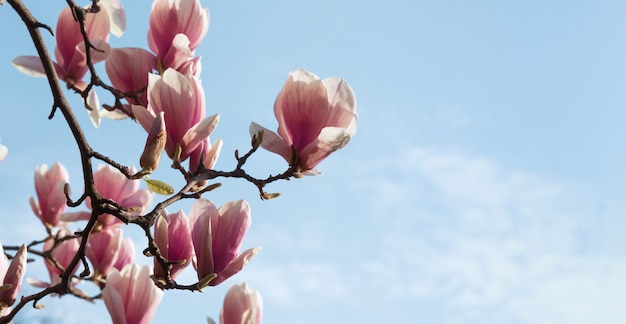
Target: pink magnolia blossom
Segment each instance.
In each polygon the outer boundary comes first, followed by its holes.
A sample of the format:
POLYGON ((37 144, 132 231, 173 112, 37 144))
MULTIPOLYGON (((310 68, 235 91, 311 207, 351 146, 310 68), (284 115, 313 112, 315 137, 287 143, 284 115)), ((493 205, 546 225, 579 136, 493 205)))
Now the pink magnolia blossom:
MULTIPOLYGON (((55 49, 55 57, 57 61, 54 63, 56 72, 60 79, 66 82, 69 87, 74 87, 83 90, 88 85, 82 79, 88 71, 86 60, 86 47, 80 30, 79 23, 74 19, 71 8, 66 7, 59 16, 56 31, 56 35, 57 45, 55 49)), ((105 59, 109 52, 109 46, 107 42, 109 37, 110 28, 110 19, 106 9, 94 14, 86 14, 85 28, 89 39, 95 47, 103 51, 103 52, 91 50, 93 64, 99 62, 105 59)), ((45 73, 39 57, 35 56, 21 56, 14 59, 13 63, 16 68, 24 73, 32 76, 45 77, 45 73)))
POLYGON ((122 242, 122 230, 118 227, 110 227, 98 232, 94 232, 90 235, 88 243, 86 248, 85 253, 92 265, 95 278, 100 279, 106 277, 117 261, 118 257, 122 252, 123 247, 122 242))
POLYGON ((177 144, 181 147, 180 161, 184 161, 211 133, 215 128, 219 120, 218 114, 205 118, 205 111, 204 107, 205 101, 204 92, 199 81, 196 77, 184 75, 174 69, 167 69, 162 76, 149 74, 148 91, 148 107, 133 106, 132 110, 135 116, 144 129, 149 132, 155 117, 159 112, 164 112, 165 123, 167 127, 167 139, 165 149, 169 157, 173 159, 177 144))
MULTIPOLYGON (((138 215, 145 212, 151 203, 152 197, 152 193, 147 189, 140 189, 140 180, 130 180, 118 170, 108 165, 106 166, 100 166, 98 170, 94 174, 94 182, 96 188, 102 197, 116 202, 121 206, 127 208, 138 209, 132 213, 138 215)), ((118 226, 124 223, 113 215, 105 214, 99 216, 99 223, 105 227, 110 226, 118 226)), ((87 204, 91 209, 91 203, 88 198, 87 204)), ((131 170, 132 174, 136 170, 131 170)))
POLYGON ((209 24, 209 16, 208 9, 201 7, 200 1, 196 0, 155 0, 150 14, 150 28, 147 36, 150 49, 155 53, 158 58, 161 72, 169 68, 178 69, 189 60, 193 58, 193 53, 207 32, 209 24))
POLYGON ((156 69, 156 57, 152 53, 140 48, 114 48, 106 61, 105 69, 112 84, 115 88, 126 93, 135 92, 143 90, 137 98, 129 97, 125 97, 130 104, 140 105, 146 107, 148 106, 147 93, 148 77, 151 72, 156 69))
POLYGON ((8 259, 5 255, 1 243, 0 246, 0 312, 3 307, 7 307, 13 305, 20 291, 22 280, 26 271, 27 257, 27 248, 25 244, 22 245, 9 264, 8 259))
MULTIPOLYGON (((171 266, 170 273, 173 280, 183 269, 189 265, 194 254, 191 236, 191 228, 188 220, 185 214, 182 211, 157 217, 154 233, 154 239, 156 244, 159 248, 161 255, 170 262, 176 262, 171 266)), ((154 257, 154 274, 158 277, 164 277, 165 275, 161 266, 154 257)))
POLYGON ((240 200, 226 203, 218 209, 208 199, 197 199, 190 213, 190 221, 192 228, 192 237, 195 253, 194 266, 200 280, 215 273, 217 277, 210 281, 209 285, 214 286, 219 284, 241 270, 249 260, 259 252, 260 248, 251 248, 238 255, 243 239, 251 224, 250 209, 246 201, 240 200))
POLYGON ((1 162, 5 159, 8 154, 8 148, 6 146, 0 145, 0 162, 1 162))
POLYGON ((357 125, 356 102, 353 91, 343 79, 337 78, 330 78, 321 80, 315 75, 304 70, 299 70, 291 73, 282 90, 277 97, 274 107, 274 111, 279 125, 277 134, 253 122, 250 127, 251 136, 263 130, 263 138, 262 147, 281 156, 290 163, 297 161, 295 166, 304 174, 314 174, 318 172, 313 168, 332 153, 345 146, 356 133, 357 125), (297 156, 292 157, 292 146, 297 156))
MULTIPOLYGON (((124 208, 131 209, 128 213, 132 215, 138 215, 146 212, 151 203, 153 195, 149 189, 140 189, 140 180, 130 180, 118 170, 108 165, 106 166, 100 165, 98 169, 94 174, 94 183, 97 190, 103 198, 114 201, 124 208)), ((102 229, 113 226, 120 226, 124 223, 114 216, 109 214, 103 214, 99 216, 98 223, 102 229)), ((83 211, 63 214, 61 219, 66 222, 81 220, 88 220, 91 216, 91 212, 83 211)), ((92 209, 90 197, 86 199, 88 209, 92 209)), ((137 171, 131 167, 130 172, 134 174, 137 171)))
MULTIPOLYGON (((48 259, 45 260, 45 264, 50 276, 50 283, 32 279, 26 280, 32 285, 40 288, 44 288, 58 284, 61 280, 60 276, 64 270, 68 267, 79 248, 80 244, 80 238, 65 239, 57 245, 52 252, 52 256, 56 261, 59 268, 53 262, 48 259)), ((62 227, 55 233, 54 237, 62 239, 72 233, 67 229, 62 227)), ((43 251, 50 251, 54 246, 54 239, 50 237, 44 244, 43 251)), ((78 268, 78 263, 72 271, 75 272, 78 268)))
POLYGON ((231 286, 226 295, 224 300, 224 304, 220 314, 220 324, 262 324, 263 305, 261 295, 256 291, 252 289, 245 283, 231 286))
POLYGON ((107 279, 106 285, 102 292, 102 297, 105 304, 114 324, 149 324, 163 296, 163 291, 156 286, 150 277, 150 269, 147 265, 141 267, 134 263, 128 265, 120 271, 112 270, 107 279))
POLYGON ((65 184, 69 182, 69 176, 66 168, 57 161, 49 170, 45 164, 35 170, 35 185, 37 196, 37 201, 32 197, 29 198, 30 204, 33 211, 46 227, 48 230, 53 227, 59 225, 60 219, 60 215, 65 211, 67 204, 67 200, 65 196, 64 189, 65 184))

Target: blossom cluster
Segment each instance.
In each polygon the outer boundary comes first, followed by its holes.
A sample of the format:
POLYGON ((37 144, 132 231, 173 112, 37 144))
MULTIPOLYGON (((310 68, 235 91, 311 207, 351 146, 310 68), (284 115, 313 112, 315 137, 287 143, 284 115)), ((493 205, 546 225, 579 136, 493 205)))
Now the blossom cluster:
MULTIPOLYGON (((131 117, 147 132, 146 144, 139 160, 140 170, 130 167, 128 174, 114 164, 99 167, 93 174, 93 185, 98 195, 84 196, 83 210, 66 210, 69 203, 69 174, 59 161, 49 167, 44 164, 35 169, 35 196, 29 199, 32 210, 48 234, 42 246, 50 281, 28 278, 30 284, 40 288, 53 287, 61 283, 64 274, 70 273, 72 294, 86 296, 78 289, 86 277, 77 273, 80 267, 75 257, 82 249, 91 274, 87 279, 103 290, 101 296, 114 323, 150 323, 166 288, 176 287, 175 279, 191 264, 197 275, 196 290, 221 284, 240 271, 261 249, 257 247, 240 252, 246 234, 251 225, 250 205, 244 200, 230 201, 219 207, 209 200, 198 196, 188 214, 181 210, 171 213, 163 208, 151 209, 155 190, 141 188, 141 178, 158 169, 163 150, 188 181, 195 181, 194 191, 206 191, 206 181, 191 178, 215 167, 222 145, 222 140, 211 141, 210 136, 219 124, 219 114, 206 115, 204 90, 201 83, 201 57, 196 55, 196 50, 209 29, 209 11, 196 0, 154 0, 147 37, 149 49, 132 47, 116 48, 109 45, 109 35, 121 36, 125 29, 125 12, 119 0, 100 0, 97 8, 85 7, 83 22, 71 6, 61 11, 56 28, 55 69, 57 79, 82 95, 93 124, 98 128, 102 118, 119 119, 131 117), (155 214, 151 233, 146 233, 154 247, 147 255, 153 257, 153 267, 138 265, 133 240, 124 236, 122 229, 129 217, 155 214), (103 62, 116 97, 116 105, 101 107, 93 81, 84 80, 97 62, 103 62), (81 220, 93 223, 87 236, 78 235, 69 228, 81 220), (179 163, 189 161, 186 169, 179 163)), ((276 133, 254 122, 249 127, 254 150, 261 147, 284 158, 289 168, 287 177, 319 174, 315 167, 332 153, 346 145, 357 131, 356 95, 342 78, 322 79, 303 69, 290 73, 274 104, 274 111, 278 124, 276 133)), ((263 310, 260 294, 245 284, 232 286, 225 297, 219 323, 261 323, 263 310)), ((22 246, 12 258, 10 265, 0 248, 0 317, 8 314, 19 292, 26 265, 27 246, 22 246)), ((12 61, 15 67, 28 75, 49 77, 39 56, 19 56, 12 61)), ((0 162, 6 158, 8 149, 0 144, 0 162)))

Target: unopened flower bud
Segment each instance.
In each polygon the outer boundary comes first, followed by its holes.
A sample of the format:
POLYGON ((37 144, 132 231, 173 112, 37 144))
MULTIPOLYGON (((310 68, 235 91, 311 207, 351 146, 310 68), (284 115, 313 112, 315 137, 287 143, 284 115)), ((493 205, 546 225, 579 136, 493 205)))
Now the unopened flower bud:
POLYGON ((143 170, 148 171, 153 171, 158 167, 161 155, 165 147, 167 135, 164 117, 164 113, 160 112, 155 118, 150 130, 143 153, 140 158, 140 164, 143 170))

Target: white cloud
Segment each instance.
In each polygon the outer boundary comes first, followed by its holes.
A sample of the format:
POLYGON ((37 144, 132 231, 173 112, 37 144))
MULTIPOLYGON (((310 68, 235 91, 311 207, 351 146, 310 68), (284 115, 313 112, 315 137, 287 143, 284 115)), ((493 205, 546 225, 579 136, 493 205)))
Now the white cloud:
MULTIPOLYGON (((403 156, 386 159, 389 169, 401 170, 391 186, 388 179, 380 178, 372 187, 378 191, 371 194, 375 197, 389 197, 390 213, 386 215, 391 226, 381 229, 380 250, 388 252, 360 264, 365 278, 378 278, 372 284, 373 289, 381 293, 387 301, 411 300, 417 304, 439 301, 443 308, 440 318, 433 318, 430 322, 531 323, 616 323, 625 318, 626 259, 625 255, 587 255, 579 253, 579 234, 587 230, 580 225, 584 214, 576 213, 577 206, 584 210, 586 202, 576 195, 576 188, 569 188, 527 172, 508 169, 488 159, 423 149, 414 149, 403 156), (390 187, 393 194, 386 192, 390 187)), ((586 233, 600 238, 604 233, 586 233)), ((381 174, 371 170, 368 174, 381 174)))

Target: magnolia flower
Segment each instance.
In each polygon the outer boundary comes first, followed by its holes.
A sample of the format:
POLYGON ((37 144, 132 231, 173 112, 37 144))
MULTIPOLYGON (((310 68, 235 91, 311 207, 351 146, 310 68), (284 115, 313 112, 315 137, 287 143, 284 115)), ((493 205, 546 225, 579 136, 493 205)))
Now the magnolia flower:
POLYGON ((356 133, 357 125, 356 103, 353 91, 343 79, 337 78, 330 78, 321 80, 315 75, 304 70, 299 70, 291 73, 282 90, 277 97, 274 107, 274 112, 279 125, 277 134, 253 122, 250 127, 251 136, 263 131, 262 147, 281 156, 294 167, 304 174, 314 174, 319 173, 313 168, 333 152, 345 146, 356 133), (297 155, 292 157, 292 151, 297 155))
POLYGON ((147 265, 141 267, 134 263, 126 266, 120 271, 112 270, 107 278, 106 285, 102 291, 102 298, 105 304, 114 324, 149 324, 163 296, 163 291, 156 286, 150 277, 150 269, 147 265))
POLYGON ((251 224, 250 209, 246 201, 241 200, 225 203, 219 210, 207 199, 197 199, 189 216, 192 229, 192 239, 196 256, 194 260, 194 266, 197 272, 199 281, 213 274, 218 275, 208 284, 212 286, 217 285, 240 271, 247 262, 261 250, 257 247, 249 249, 238 255, 243 239, 251 224))
POLYGON ((223 307, 220 313, 220 324, 262 324, 263 305, 261 295, 256 291, 252 289, 245 283, 238 285, 233 285, 228 291, 225 297, 223 307))
POLYGON ((8 148, 6 146, 0 145, 0 162, 1 162, 5 159, 8 154, 8 148))
MULTIPOLYGON (((54 67, 59 78, 67 83, 68 87, 75 87, 82 90, 86 88, 87 84, 82 79, 88 71, 86 60, 86 48, 83 37, 80 30, 79 24, 74 18, 71 8, 66 7, 59 16, 56 31, 56 35, 57 45, 55 49, 55 58, 54 67)), ((105 59, 109 52, 108 38, 111 29, 109 16, 106 10, 102 10, 98 13, 94 14, 87 14, 85 17, 85 28, 90 41, 97 48, 102 51, 91 50, 92 63, 96 63, 105 59)), ((27 75, 39 77, 45 77, 45 72, 39 56, 21 56, 14 59, 13 63, 16 68, 27 75)))
MULTIPOLYGON (((80 238, 72 238, 63 240, 55 247, 51 254, 56 262, 56 264, 49 259, 45 258, 45 264, 50 276, 50 284, 39 280, 31 279, 27 279, 28 282, 35 287, 44 288, 58 284, 61 280, 60 276, 65 269, 69 266, 73 258, 76 254, 80 245, 80 238)), ((55 234, 53 238, 50 238, 45 241, 43 249, 45 251, 50 251, 54 246, 55 239, 62 239, 72 234, 67 228, 60 228, 55 234)), ((73 274, 78 268, 78 263, 72 271, 73 274)))
POLYGON ((33 211, 48 230, 53 227, 59 225, 60 215, 65 211, 67 204, 67 200, 64 191, 65 184, 69 182, 69 176, 66 168, 57 161, 49 170, 45 164, 35 170, 35 185, 37 196, 37 201, 32 197, 28 198, 33 211))
MULTIPOLYGON (((147 189, 140 189, 140 180, 130 180, 118 170, 108 165, 106 166, 100 165, 98 169, 94 174, 94 183, 97 190, 104 198, 117 202, 122 207, 129 209, 128 213, 132 215, 138 215, 146 212, 151 203, 152 197, 151 191, 147 189)), ((124 223, 114 216, 109 214, 101 214, 98 219, 99 225, 104 228, 111 226, 120 226, 124 223)), ((80 212, 63 214, 61 219, 65 221, 88 220, 91 216, 91 212, 82 211, 80 212)), ((86 199, 88 209, 92 209, 90 197, 86 199)), ((135 169, 131 167, 130 170, 131 174, 137 173, 135 169)))
POLYGON ((193 53, 207 32, 209 24, 209 16, 208 9, 201 7, 199 0, 155 0, 150 14, 150 28, 147 35, 149 47, 156 55, 160 64, 160 71, 164 71, 168 68, 172 68, 177 70, 189 60, 193 58, 193 53))
POLYGON ((186 160, 190 155, 211 133, 215 128, 219 120, 218 114, 205 118, 205 101, 204 92, 199 81, 196 77, 184 75, 173 69, 167 69, 162 76, 149 74, 148 91, 148 108, 133 105, 132 110, 135 116, 144 129, 149 132, 155 118, 160 112, 164 112, 164 117, 167 128, 167 139, 165 149, 170 158, 174 158, 177 144, 181 147, 180 161, 186 160))
MULTIPOLYGON (((181 210, 179 212, 158 217, 154 229, 154 239, 155 243, 159 248, 161 255, 170 262, 176 262, 171 266, 170 273, 173 280, 183 269, 189 265, 194 254, 191 236, 191 228, 186 216, 181 210)), ((164 270, 154 257, 154 275, 157 277, 165 277, 164 270)))
POLYGON ((25 273, 27 261, 27 248, 25 244, 22 245, 9 264, 8 259, 5 254, 1 244, 0 245, 0 313, 4 307, 5 308, 12 305, 15 301, 20 290, 23 277, 25 273))
MULTIPOLYGON (((130 180, 118 170, 110 166, 101 166, 94 174, 94 182, 96 188, 102 197, 116 202, 121 206, 126 208, 133 209, 132 214, 138 215, 145 212, 151 203, 152 197, 152 193, 147 189, 140 189, 140 180, 130 180)), ((124 224, 113 215, 105 214, 99 216, 98 222, 104 226, 118 226, 124 224)), ((88 198, 87 204, 91 209, 91 202, 88 198)), ((135 173, 135 169, 131 168, 131 173, 135 173)))
POLYGON ((122 243, 122 230, 118 227, 110 227, 98 232, 93 232, 90 236, 85 252, 86 255, 93 267, 95 278, 100 279, 106 277, 117 261, 118 255, 122 253, 123 246, 122 243))
POLYGON ((141 105, 145 107, 148 105, 147 94, 148 76, 152 71, 156 69, 156 57, 152 53, 140 48, 114 48, 106 61, 105 68, 108 76, 113 86, 117 89, 126 93, 142 91, 136 98, 132 97, 125 97, 130 104, 141 105))

